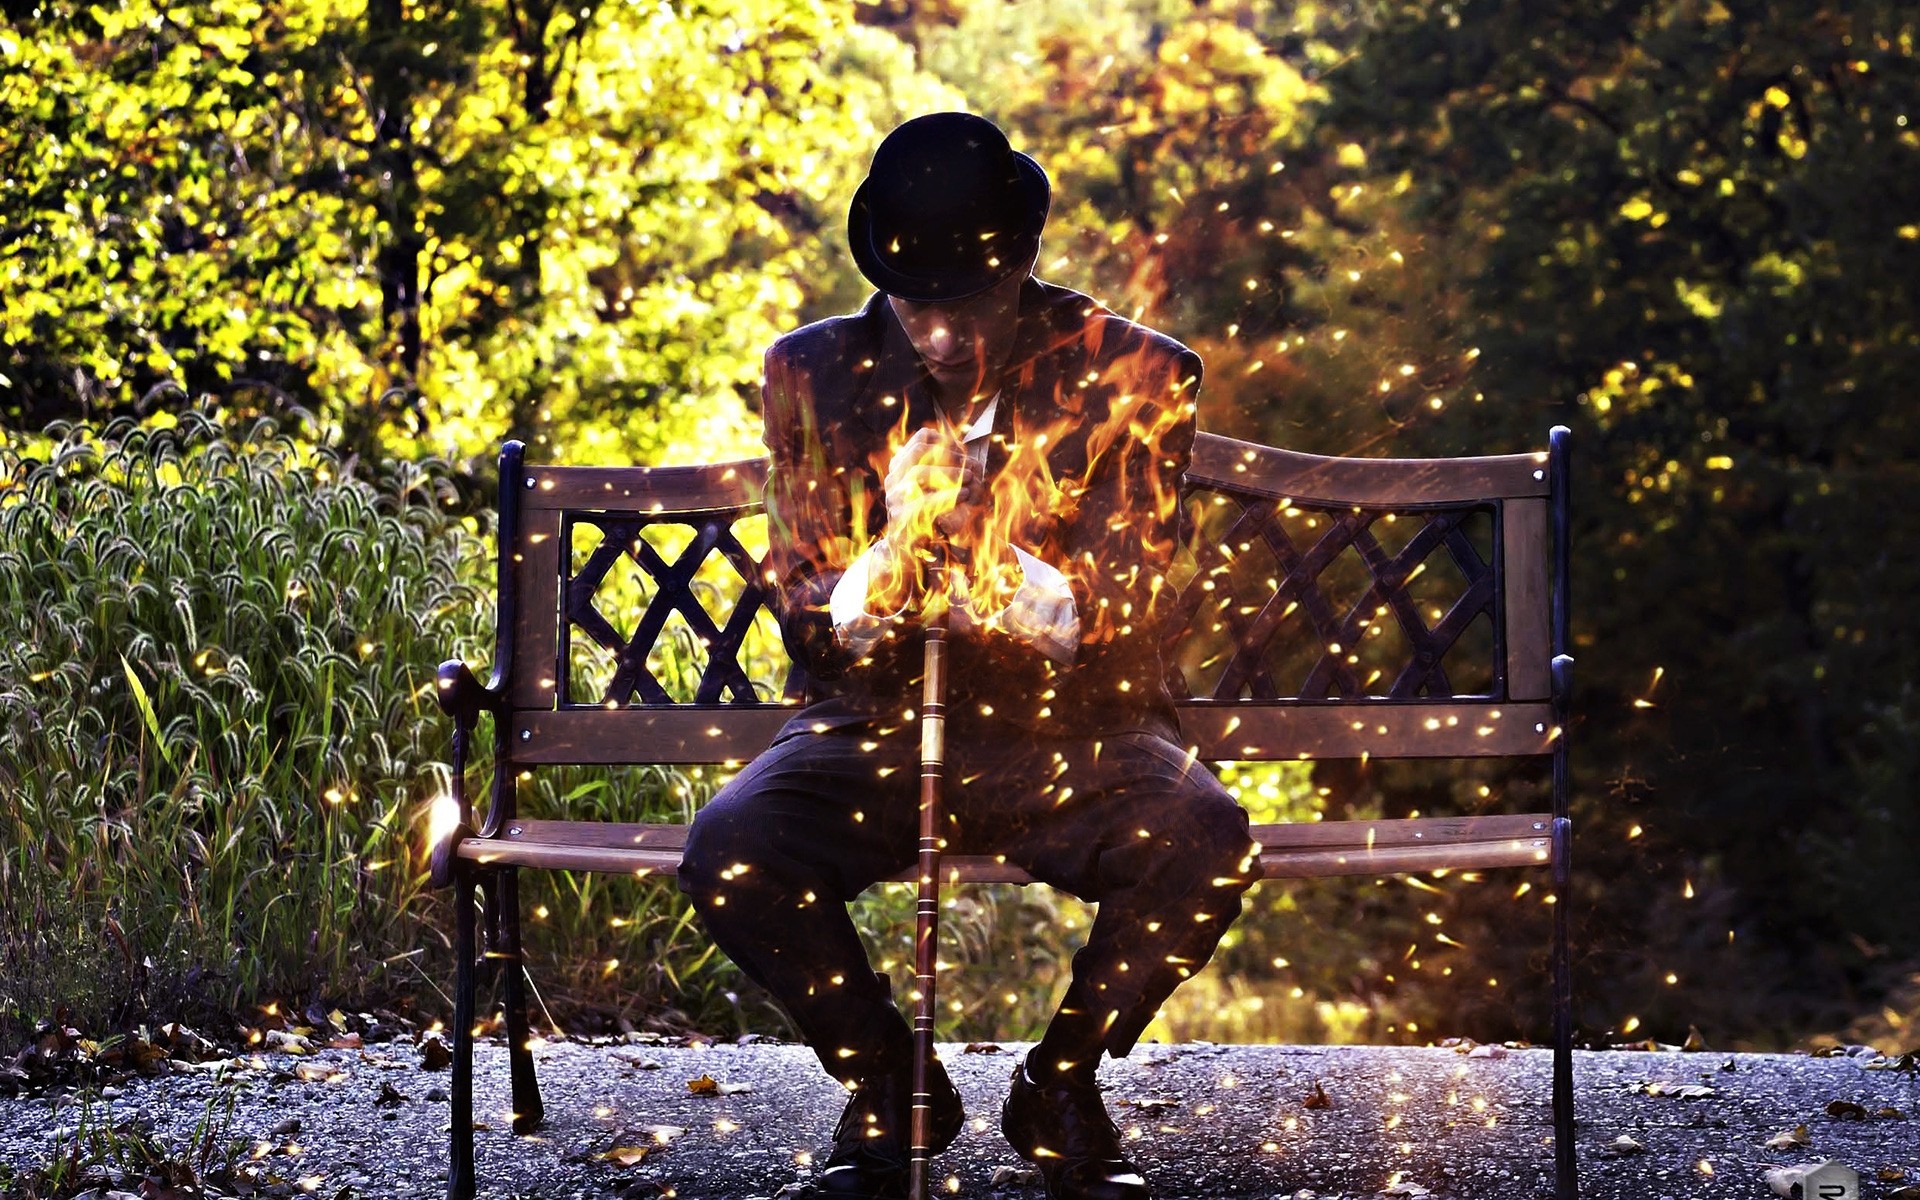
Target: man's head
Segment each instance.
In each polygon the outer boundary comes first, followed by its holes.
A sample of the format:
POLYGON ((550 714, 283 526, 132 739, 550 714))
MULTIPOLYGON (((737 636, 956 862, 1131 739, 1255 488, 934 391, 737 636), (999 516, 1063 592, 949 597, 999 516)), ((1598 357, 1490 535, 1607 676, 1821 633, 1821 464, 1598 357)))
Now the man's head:
POLYGON ((914 345, 944 392, 955 393, 983 384, 1005 359, 1017 315, 1019 287, 1032 269, 1050 202, 1050 187, 1044 171, 1032 159, 1013 150, 1002 132, 988 120, 962 112, 928 114, 904 123, 883 140, 849 210, 849 244, 859 269, 890 301, 914 345))

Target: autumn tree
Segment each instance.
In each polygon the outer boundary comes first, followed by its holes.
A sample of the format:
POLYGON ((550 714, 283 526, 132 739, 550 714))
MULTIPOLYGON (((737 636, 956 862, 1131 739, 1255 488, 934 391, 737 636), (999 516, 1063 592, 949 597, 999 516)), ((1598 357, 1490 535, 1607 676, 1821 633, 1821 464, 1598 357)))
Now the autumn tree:
POLYGON ((1366 145, 1376 168, 1409 174, 1427 226, 1468 270, 1463 336, 1484 352, 1474 371, 1487 402, 1458 408, 1416 443, 1445 453, 1526 440, 1552 420, 1572 424, 1577 437, 1575 609, 1580 686, 1581 908, 1597 920, 1588 1014, 1633 1013, 1670 1035, 1693 1022, 1734 1036, 1777 1039, 1842 1019, 1891 981, 1887 965, 1920 957, 1911 852, 1920 824, 1910 787, 1920 706, 1911 683, 1920 658, 1911 544, 1920 515, 1915 433, 1904 399, 1920 355, 1915 286, 1920 270, 1914 13, 1904 4, 1696 0, 1527 5, 1424 1, 1375 5, 1371 34, 1332 80, 1332 124, 1366 145))
POLYGON ((905 112, 948 102, 891 36, 854 25, 848 4, 741 0, 700 8, 636 4, 333 5, 201 0, 188 5, 47 6, 38 20, 9 21, 0 37, 3 156, 13 181, 0 204, 0 236, 7 244, 0 420, 29 427, 56 416, 103 415, 212 391, 238 409, 299 407, 317 416, 327 438, 373 452, 482 454, 508 434, 543 440, 562 430, 573 461, 657 459, 678 441, 714 448, 749 445, 760 350, 844 272, 833 231, 876 134, 905 112))

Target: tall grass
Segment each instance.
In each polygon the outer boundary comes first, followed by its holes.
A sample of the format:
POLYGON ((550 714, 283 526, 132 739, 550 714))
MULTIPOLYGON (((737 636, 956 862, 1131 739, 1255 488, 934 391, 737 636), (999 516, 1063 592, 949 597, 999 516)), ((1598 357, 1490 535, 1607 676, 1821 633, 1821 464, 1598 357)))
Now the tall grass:
MULTIPOLYGON (((484 674, 492 648, 494 554, 489 517, 456 514, 454 479, 441 463, 396 464, 370 472, 260 426, 234 430, 190 414, 171 427, 54 428, 29 447, 0 433, 0 1010, 0 1041, 59 1010, 83 1028, 243 1010, 266 999, 340 1002, 408 994, 439 1012, 449 967, 447 894, 426 890, 423 830, 427 802, 445 786, 449 726, 430 696, 435 664, 459 655, 484 674)), ((716 951, 672 880, 528 871, 521 888, 530 974, 540 1010, 560 1028, 661 1025, 718 1032, 781 1031, 785 1021, 716 951)), ((1216 969, 1175 996, 1156 1032, 1163 1036, 1356 1036, 1378 1023, 1323 1003, 1358 947, 1346 916, 1360 896, 1270 883, 1250 897, 1248 918, 1229 932, 1216 969)), ((942 924, 942 1037, 1035 1037, 1064 987, 1091 910, 1046 888, 966 888, 949 893, 942 924)), ((515 779, 526 815, 686 822, 732 769, 548 767, 515 779)), ((1229 767, 1225 782, 1258 820, 1315 819, 1327 805, 1304 763, 1229 767)), ((913 918, 910 890, 882 886, 853 907, 877 966, 909 989, 913 918)), ((689 697, 706 653, 677 620, 666 629, 649 666, 673 694, 689 697)), ((776 695, 786 666, 770 619, 762 617, 743 662, 763 698, 776 695)), ((632 630, 652 588, 623 569, 595 601, 617 628, 632 630)), ((603 689, 612 661, 583 645, 567 668, 577 700, 603 689)), ((695 587, 728 588, 727 567, 714 559, 695 587)), ((751 552, 764 550, 763 526, 741 529, 751 552)), ((483 752, 470 769, 476 793, 490 766, 483 752)))
POLYGON ((51 428, 41 457, 0 446, 0 912, 0 1021, 33 1021, 64 1005, 80 1023, 111 1023, 163 1010, 234 1009, 264 996, 377 989, 418 942, 417 905, 425 879, 416 827, 433 788, 444 723, 430 696, 435 661, 478 642, 486 597, 469 582, 486 547, 444 507, 452 493, 439 464, 401 465, 374 481, 334 458, 303 449, 265 425, 233 432, 191 413, 173 427, 51 428))

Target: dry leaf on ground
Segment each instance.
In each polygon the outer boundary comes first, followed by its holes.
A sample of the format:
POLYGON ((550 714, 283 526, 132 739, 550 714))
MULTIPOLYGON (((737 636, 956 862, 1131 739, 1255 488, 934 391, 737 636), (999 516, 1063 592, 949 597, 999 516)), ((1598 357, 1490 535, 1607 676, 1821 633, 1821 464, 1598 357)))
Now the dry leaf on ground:
POLYGON ((1324 1109, 1332 1107, 1332 1100, 1319 1080, 1315 1082, 1303 1102, 1304 1107, 1308 1109, 1324 1109))
POLYGON ((1774 1134, 1765 1144, 1766 1148, 1776 1150, 1787 1150, 1810 1145, 1810 1134, 1806 1125, 1801 1124, 1790 1130, 1774 1134))
POLYGON ((1683 1085, 1661 1081, 1651 1081, 1642 1086, 1641 1090, 1648 1096, 1662 1096, 1683 1099, 1701 1099, 1715 1094, 1715 1089, 1705 1085, 1683 1085))
POLYGON ((650 1125, 626 1132, 625 1136, 645 1136, 657 1145, 664 1146, 687 1133, 687 1128, 669 1125, 650 1125))
POLYGON ((427 1071, 436 1071, 444 1069, 451 1064, 452 1054, 444 1040, 434 1035, 429 1035, 420 1042, 421 1069, 427 1071))

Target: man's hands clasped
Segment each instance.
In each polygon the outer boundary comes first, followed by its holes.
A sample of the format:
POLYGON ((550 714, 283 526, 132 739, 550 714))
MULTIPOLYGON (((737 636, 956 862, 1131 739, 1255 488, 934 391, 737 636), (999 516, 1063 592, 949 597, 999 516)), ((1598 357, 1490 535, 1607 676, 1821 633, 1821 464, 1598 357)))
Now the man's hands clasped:
POLYGON ((893 454, 883 483, 887 515, 884 537, 874 545, 870 595, 871 610, 877 613, 917 612, 923 609, 936 582, 929 568, 945 547, 964 560, 979 537, 988 498, 984 475, 962 442, 939 430, 928 428, 917 431, 893 454))

